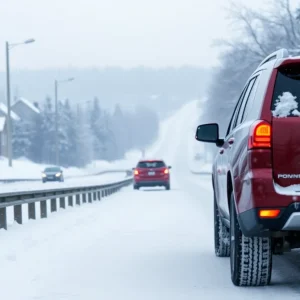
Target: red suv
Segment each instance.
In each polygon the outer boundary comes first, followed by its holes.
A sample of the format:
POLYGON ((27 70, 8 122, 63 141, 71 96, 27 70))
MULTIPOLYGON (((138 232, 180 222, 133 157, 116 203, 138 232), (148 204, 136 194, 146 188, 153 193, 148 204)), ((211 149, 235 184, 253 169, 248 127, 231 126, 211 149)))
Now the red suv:
POLYGON ((281 49, 264 59, 248 80, 238 100, 224 138, 220 138, 218 124, 208 124, 197 126, 196 139, 203 142, 214 143, 219 147, 213 166, 212 182, 214 193, 214 212, 215 250, 216 256, 223 257, 230 256, 232 283, 238 286, 249 286, 268 285, 271 279, 272 259, 272 254, 280 254, 293 248, 300 248, 300 91, 300 57, 290 57, 287 50, 281 49))
POLYGON ((171 166, 167 166, 164 161, 160 160, 142 160, 138 162, 137 167, 133 169, 134 171, 134 189, 140 189, 138 188, 143 187, 164 186, 168 190, 170 190, 170 172, 171 166))

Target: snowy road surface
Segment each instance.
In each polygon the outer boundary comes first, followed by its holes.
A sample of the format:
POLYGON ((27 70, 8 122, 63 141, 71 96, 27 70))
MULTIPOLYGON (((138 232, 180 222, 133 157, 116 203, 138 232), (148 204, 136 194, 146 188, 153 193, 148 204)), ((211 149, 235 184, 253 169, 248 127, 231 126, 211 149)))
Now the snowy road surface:
POLYGON ((8 232, 0 231, 1 298, 12 300, 124 300, 155 300, 228 299, 232 300, 257 299, 300 299, 300 255, 297 251, 281 257, 274 257, 274 268, 271 286, 258 288, 238 288, 233 286, 230 279, 230 267, 228 258, 216 258, 213 249, 213 214, 212 191, 209 176, 191 175, 187 166, 185 153, 188 137, 185 121, 190 119, 189 109, 192 113, 195 109, 190 103, 174 121, 167 141, 161 141, 160 146, 155 146, 155 153, 169 158, 168 163, 172 164, 172 189, 168 191, 152 188, 136 191, 131 187, 98 202, 68 209, 51 215, 48 219, 32 221, 23 226, 13 225, 8 232))

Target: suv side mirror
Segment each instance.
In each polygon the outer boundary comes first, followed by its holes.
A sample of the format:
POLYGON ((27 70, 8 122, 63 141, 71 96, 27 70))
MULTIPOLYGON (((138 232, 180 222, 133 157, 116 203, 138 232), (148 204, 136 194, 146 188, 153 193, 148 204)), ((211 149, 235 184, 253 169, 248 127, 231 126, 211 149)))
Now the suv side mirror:
POLYGON ((196 135, 196 140, 209 143, 214 143, 218 146, 219 146, 223 145, 224 141, 220 139, 219 138, 219 128, 218 124, 214 123, 210 124, 199 125, 197 128, 196 135))
POLYGON ((172 167, 173 166, 168 166, 168 169, 171 169, 172 167))

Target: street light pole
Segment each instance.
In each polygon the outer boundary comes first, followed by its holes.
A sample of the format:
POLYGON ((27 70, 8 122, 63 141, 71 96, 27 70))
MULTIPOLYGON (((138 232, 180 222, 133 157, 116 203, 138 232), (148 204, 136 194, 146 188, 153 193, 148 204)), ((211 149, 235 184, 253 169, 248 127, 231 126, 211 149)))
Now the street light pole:
POLYGON ((59 128, 58 129, 59 122, 58 124, 59 119, 58 110, 58 89, 59 83, 69 82, 74 80, 74 78, 69 78, 69 79, 58 81, 59 80, 55 80, 55 153, 56 159, 55 157, 56 165, 59 166, 59 128))
POLYGON ((7 152, 9 167, 12 167, 12 131, 11 110, 11 100, 10 79, 10 57, 9 53, 10 49, 19 45, 28 44, 35 42, 35 40, 33 39, 29 39, 21 43, 16 43, 10 44, 7 40, 5 44, 6 60, 6 87, 7 107, 7 152))
POLYGON ((9 165, 9 167, 12 167, 12 139, 11 134, 12 136, 11 115, 11 108, 10 81, 10 73, 9 54, 9 44, 7 41, 5 46, 6 50, 6 79, 7 99, 7 153, 9 165))

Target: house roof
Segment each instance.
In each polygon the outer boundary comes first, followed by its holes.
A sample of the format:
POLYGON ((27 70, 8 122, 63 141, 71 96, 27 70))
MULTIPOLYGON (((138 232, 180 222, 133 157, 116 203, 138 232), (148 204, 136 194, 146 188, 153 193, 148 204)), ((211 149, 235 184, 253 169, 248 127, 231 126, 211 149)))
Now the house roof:
POLYGON ((6 118, 4 117, 0 117, 0 132, 3 132, 5 126, 6 118))
MULTIPOLYGON (((5 104, 0 102, 0 111, 2 111, 6 116, 7 114, 8 109, 7 106, 5 104)), ((20 118, 17 114, 12 111, 11 112, 11 118, 16 121, 19 121, 20 119, 20 118)))
POLYGON ((33 103, 26 99, 21 97, 22 98, 18 98, 17 102, 13 104, 14 107, 17 103, 21 102, 23 103, 36 113, 39 114, 40 112, 40 111, 33 103))

